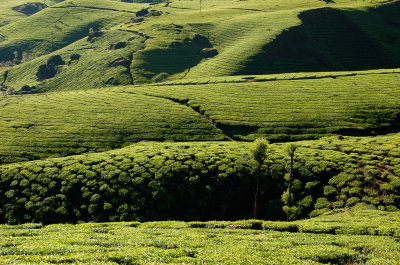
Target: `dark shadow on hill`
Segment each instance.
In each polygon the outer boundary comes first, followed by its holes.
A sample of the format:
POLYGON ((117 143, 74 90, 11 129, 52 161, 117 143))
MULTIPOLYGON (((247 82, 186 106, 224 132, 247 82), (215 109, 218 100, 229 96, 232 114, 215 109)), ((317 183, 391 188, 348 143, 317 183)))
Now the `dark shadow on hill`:
POLYGON ((382 40, 376 41, 348 18, 354 16, 362 16, 367 19, 371 16, 379 18, 380 25, 376 25, 377 29, 383 27, 394 32, 390 38, 399 39, 398 26, 393 24, 400 15, 399 5, 393 5, 372 8, 367 11, 351 10, 337 10, 329 7, 302 12, 299 16, 303 24, 288 29, 283 32, 263 48, 262 52, 251 58, 248 62, 237 74, 258 74, 292 72, 331 71, 354 70, 362 70, 382 68, 395 68, 400 66, 400 49, 398 57, 389 56, 383 47, 387 44, 382 40))
POLYGON ((11 9, 13 10, 22 13, 28 16, 32 15, 42 10, 43 9, 48 7, 46 4, 38 2, 28 2, 28 3, 16 6, 11 9))
MULTIPOLYGON (((6 44, 2 44, 0 39, 0 63, 4 63, 6 62, 12 65, 17 65, 23 62, 26 62, 32 59, 52 52, 62 48, 66 46, 87 36, 88 36, 90 29, 97 29, 102 27, 102 23, 100 19, 99 20, 80 27, 78 29, 65 32, 61 38, 52 40, 40 39, 32 40, 28 38, 14 41, 6 44)), ((54 27, 54 31, 58 30, 57 27, 54 27)))
MULTIPOLYGON (((170 75, 190 71, 190 68, 198 64, 204 58, 213 57, 203 53, 206 50, 210 50, 214 51, 214 49, 205 49, 212 47, 212 46, 208 39, 196 33, 192 38, 188 38, 180 42, 171 42, 167 48, 147 50, 141 53, 139 60, 140 62, 137 67, 140 71, 142 76, 145 79, 157 82, 162 80, 158 80, 158 76, 161 74, 166 78, 170 75)), ((213 54, 214 57, 217 54, 213 54)))
POLYGON ((395 111, 389 112, 385 111, 373 110, 368 111, 364 110, 358 110, 353 113, 352 119, 360 121, 360 124, 367 124, 366 128, 362 129, 352 128, 343 128, 336 131, 334 133, 347 136, 370 136, 383 135, 391 133, 396 133, 400 132, 400 111, 395 111))

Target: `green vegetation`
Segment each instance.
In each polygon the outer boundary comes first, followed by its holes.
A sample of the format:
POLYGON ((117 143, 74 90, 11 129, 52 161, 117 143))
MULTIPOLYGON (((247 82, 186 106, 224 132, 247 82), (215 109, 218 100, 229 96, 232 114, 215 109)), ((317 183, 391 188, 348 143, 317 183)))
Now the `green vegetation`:
POLYGON ((27 224, 16 226, 0 226, 0 237, 1 251, 0 262, 6 264, 106 264, 110 265, 123 264, 323 264, 383 264, 387 265, 400 263, 399 222, 400 214, 364 209, 358 209, 322 216, 318 218, 294 223, 253 221, 193 223, 173 222, 159 222, 139 223, 135 222, 113 223, 93 223, 74 225, 53 225, 27 224), (337 229, 338 235, 320 233, 333 224, 346 229, 337 229), (308 231, 306 233, 286 232, 282 228, 288 226, 308 231), (373 231, 386 231, 396 231, 397 234, 373 233, 373 231), (363 233, 361 226, 371 233, 363 233), (372 215, 374 222, 367 217, 372 215))
POLYGON ((322 1, 284 1, 266 0, 262 1, 250 0, 248 1, 209 1, 203 3, 203 11, 199 14, 199 3, 195 1, 174 1, 167 7, 157 6, 157 8, 169 14, 150 19, 155 24, 147 23, 128 26, 155 38, 148 41, 146 49, 138 53, 134 60, 133 74, 137 80, 147 82, 166 68, 166 62, 171 70, 186 67, 187 71, 170 76, 170 79, 195 78, 241 74, 258 74, 309 71, 363 70, 367 69, 390 68, 399 65, 398 37, 399 33, 396 22, 399 15, 398 5, 388 5, 375 9, 379 1, 336 1, 328 6, 322 1), (219 51, 219 56, 204 59, 199 63, 176 60, 156 60, 160 52, 168 52, 170 43, 185 38, 184 30, 202 34, 210 41, 211 45, 219 51), (147 62, 153 63, 146 68, 140 67, 147 62), (373 22, 367 21, 369 17, 373 17, 373 22), (374 50, 373 54, 368 52, 374 50))
MULTIPOLYGON (((137 144, 121 149, 108 152, 6 165, 0 167, 0 208, 2 221, 9 223, 34 222, 52 223, 59 222, 180 219, 185 220, 235 219, 252 217, 254 201, 254 180, 258 165, 250 156, 250 144, 233 142, 179 143, 149 143, 137 144)), ((398 211, 400 181, 400 133, 387 136, 337 139, 333 137, 320 140, 299 142, 293 168, 292 195, 293 218, 315 216, 333 209, 353 206, 362 202, 383 210, 398 211)), ((283 177, 288 170, 290 158, 285 151, 287 144, 274 144, 269 147, 268 155, 261 168, 259 211, 261 218, 272 219, 285 218, 282 208, 281 197, 288 185, 283 177)))
MULTIPOLYGON (((25 4, 31 2, 38 2, 40 1, 19 0, 12 0, 14 1, 6 0, 0 0, 0 7, 1 5, 0 14, 0 27, 9 24, 22 20, 28 16, 23 13, 19 12, 18 12, 12 9, 14 7, 25 4)), ((46 3, 47 6, 51 6, 60 1, 56 1, 47 0, 46 3)))
MULTIPOLYGON (((276 80, 276 76, 266 76, 258 82, 205 84, 199 85, 195 83, 184 85, 140 87, 130 87, 123 90, 186 102, 190 106, 209 118, 231 138, 243 140, 252 140, 258 137, 266 137, 271 140, 285 140, 314 139, 330 133, 349 134, 371 134, 397 130, 399 123, 398 115, 399 109, 398 84, 400 76, 398 73, 386 74, 371 74, 347 76, 316 78, 319 74, 298 74, 286 74, 283 80, 276 80)), ((252 81, 251 76, 248 80, 252 81)))
POLYGON ((95 42, 88 42, 87 37, 72 44, 50 55, 44 56, 38 58, 12 68, 8 71, 3 83, 9 94, 18 92, 27 93, 21 87, 27 86, 31 87, 30 93, 49 90, 72 90, 94 88, 116 85, 126 85, 133 84, 133 80, 130 72, 130 66, 133 54, 136 51, 143 48, 143 38, 133 33, 113 30, 103 31, 101 36, 95 38, 95 42), (54 77, 46 80, 38 80, 37 73, 40 65, 44 64, 53 55, 58 55, 62 57, 65 64, 60 67, 54 77), (118 43, 122 47, 117 49, 114 47, 118 43))

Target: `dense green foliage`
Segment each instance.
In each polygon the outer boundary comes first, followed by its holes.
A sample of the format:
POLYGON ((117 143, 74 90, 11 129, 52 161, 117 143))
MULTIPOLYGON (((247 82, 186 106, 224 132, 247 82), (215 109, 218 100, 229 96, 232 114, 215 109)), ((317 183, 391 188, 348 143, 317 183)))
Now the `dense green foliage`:
POLYGON ((55 225, 27 224, 16 226, 0 225, 0 264, 105 264, 109 265, 126 264, 291 264, 340 264, 392 265, 400 263, 399 224, 400 213, 389 213, 375 210, 357 209, 296 223, 251 221, 194 223, 172 222, 159 222, 139 223, 135 222, 113 223, 94 223, 74 225, 55 225), (324 234, 325 229, 334 224, 338 235, 324 234), (285 233, 285 227, 300 228, 308 233, 296 233, 296 229, 285 233), (247 230, 247 228, 260 230, 247 230))
MULTIPOLYGON (((254 175, 258 164, 250 157, 250 143, 152 143, 138 144, 110 152, 6 165, 0 168, 0 213, 1 221, 11 223, 32 222, 58 222, 179 219, 187 220, 232 219, 252 217, 254 197, 254 175)), ((293 194, 293 207, 296 218, 320 214, 329 210, 357 204, 362 201, 383 210, 396 211, 399 204, 400 172, 399 133, 388 136, 338 139, 328 138, 322 140, 298 142, 298 148, 294 165, 293 194)), ((289 159, 285 153, 285 144, 270 145, 267 158, 262 165, 260 183, 260 213, 262 218, 283 218, 281 196, 285 196, 286 186, 285 176, 289 159)))

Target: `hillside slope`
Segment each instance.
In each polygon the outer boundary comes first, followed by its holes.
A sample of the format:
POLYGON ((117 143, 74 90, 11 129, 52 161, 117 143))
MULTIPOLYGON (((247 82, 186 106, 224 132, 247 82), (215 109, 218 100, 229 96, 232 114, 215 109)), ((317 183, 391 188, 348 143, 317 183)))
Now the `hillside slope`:
POLYGON ((92 91, 86 91, 17 96, 10 96, 0 99, 2 109, 0 158, 1 163, 29 160, 52 156, 62 156, 93 151, 107 150, 120 147, 125 144, 145 140, 174 140, 179 141, 214 140, 223 140, 222 132, 214 126, 206 119, 189 108, 165 99, 123 92, 111 91, 92 91))
POLYGON ((0 147, 1 163, 21 161, 59 155, 65 155, 112 148, 143 140, 165 140, 184 141, 207 140, 254 140, 258 136, 277 141, 308 139, 313 139, 329 134, 371 135, 399 131, 400 100, 398 89, 400 74, 397 70, 378 73, 360 72, 341 75, 323 75, 318 79, 318 73, 277 76, 265 76, 257 82, 237 82, 215 84, 132 86, 117 88, 83 90, 8 96, 1 97, 2 117, 0 124, 2 143, 0 147), (274 80, 279 77, 283 80, 274 80))
POLYGON ((278 76, 265 76, 257 82, 238 82, 209 84, 181 85, 135 86, 95 90, 84 90, 25 95, 6 96, 1 98, 2 116, 0 127, 2 142, 0 151, 1 163, 41 158, 56 155, 65 155, 112 148, 143 140, 168 140, 183 141, 232 139, 239 140, 253 140, 258 137, 281 141, 301 139, 314 139, 328 134, 367 135, 399 131, 400 100, 398 89, 400 75, 397 70, 379 73, 362 72, 339 75, 323 75, 318 79, 318 73, 281 76, 282 80, 275 80, 278 76))

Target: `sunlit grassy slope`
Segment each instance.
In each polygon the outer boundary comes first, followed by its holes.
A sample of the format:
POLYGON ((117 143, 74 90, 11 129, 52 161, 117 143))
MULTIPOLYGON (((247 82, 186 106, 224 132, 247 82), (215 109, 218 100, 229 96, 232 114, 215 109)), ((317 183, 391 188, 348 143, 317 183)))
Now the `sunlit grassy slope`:
POLYGON ((165 99, 129 93, 103 90, 99 91, 92 90, 86 91, 56 93, 25 96, 11 96, 1 99, 2 108, 1 135, 2 162, 21 160, 30 160, 42 157, 72 154, 96 150, 105 150, 118 147, 125 143, 136 142, 142 140, 183 140, 187 141, 204 140, 218 140, 223 139, 222 133, 206 119, 189 108, 165 99))
POLYGON ((128 25, 122 26, 142 31, 155 38, 148 41, 147 49, 139 52, 134 60, 133 71, 138 80, 147 81, 160 72, 166 72, 174 78, 196 78, 206 76, 221 76, 241 73, 254 74, 301 71, 336 70, 359 70, 398 66, 400 57, 397 50, 399 33, 397 25, 398 5, 394 4, 376 7, 376 3, 364 1, 337 1, 328 5, 321 1, 265 1, 210 1, 203 4, 203 12, 199 13, 197 3, 190 1, 178 1, 172 3, 169 8, 160 8, 171 14, 151 19, 152 23, 143 23, 139 25, 128 25), (187 70, 179 74, 169 69, 182 67, 181 60, 157 60, 161 52, 167 53, 175 51, 167 45, 176 40, 176 36, 182 36, 182 28, 164 29, 164 36, 158 31, 171 23, 204 35, 219 52, 218 56, 197 62, 184 62, 187 70), (373 18, 373 22, 368 21, 369 16, 373 18), (373 54, 367 52, 374 49, 373 54), (146 64, 152 62, 151 66, 146 64))
MULTIPOLYGON (((35 2, 36 1, 22 0, 0 0, 0 27, 1 27, 8 24, 16 22, 25 18, 28 17, 28 16, 20 12, 18 12, 12 9, 13 7, 31 2, 35 2)), ((46 3, 46 5, 51 6, 57 3, 57 1, 49 0, 45 0, 47 1, 41 1, 41 3, 46 3)))
POLYGON ((134 91, 148 95, 169 98, 186 102, 190 106, 209 118, 228 135, 234 138, 251 140, 257 137, 265 137, 278 140, 313 138, 331 133, 357 134, 383 132, 397 129, 399 125, 399 99, 398 89, 400 78, 398 73, 373 74, 331 77, 327 76, 320 79, 314 79, 319 74, 286 74, 286 80, 274 80, 277 76, 269 76, 270 81, 258 82, 204 84, 139 87, 126 88, 125 91, 134 91), (299 80, 290 80, 297 77, 299 80))

